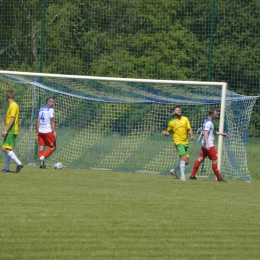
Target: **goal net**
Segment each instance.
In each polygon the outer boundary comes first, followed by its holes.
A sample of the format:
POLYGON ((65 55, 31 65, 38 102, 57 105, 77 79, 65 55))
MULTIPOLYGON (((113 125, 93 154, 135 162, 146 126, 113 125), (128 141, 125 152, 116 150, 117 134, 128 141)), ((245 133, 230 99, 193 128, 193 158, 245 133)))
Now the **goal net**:
MULTIPOLYGON (((55 120, 57 127, 57 149, 46 161, 47 167, 52 167, 57 162, 61 162, 65 167, 91 169, 101 169, 105 170, 168 174, 170 169, 180 160, 171 137, 162 136, 161 132, 166 129, 167 123, 172 117, 172 108, 176 105, 181 105, 182 114, 188 117, 195 134, 195 141, 190 142, 190 162, 186 169, 186 174, 189 175, 194 162, 198 157, 200 149, 200 141, 196 141, 200 136, 203 122, 208 115, 208 110, 213 107, 219 110, 222 120, 216 120, 215 128, 228 132, 230 138, 223 138, 214 140, 219 153, 221 175, 227 178, 241 178, 249 181, 250 175, 247 165, 247 146, 248 130, 252 109, 257 97, 239 95, 228 90, 224 91, 225 83, 172 81, 160 80, 128 79, 34 73, 0 71, 1 107, 0 106, 1 119, 5 118, 7 103, 5 99, 5 91, 11 89, 15 91, 15 99, 20 107, 20 124, 15 151, 23 162, 36 162, 38 148, 35 138, 37 115, 39 108, 45 105, 45 101, 48 96, 55 96, 55 120)), ((199 171, 197 176, 208 177, 214 177, 210 161, 206 159, 199 171)), ((4 127, 4 119, 0 122, 2 130, 4 127)))

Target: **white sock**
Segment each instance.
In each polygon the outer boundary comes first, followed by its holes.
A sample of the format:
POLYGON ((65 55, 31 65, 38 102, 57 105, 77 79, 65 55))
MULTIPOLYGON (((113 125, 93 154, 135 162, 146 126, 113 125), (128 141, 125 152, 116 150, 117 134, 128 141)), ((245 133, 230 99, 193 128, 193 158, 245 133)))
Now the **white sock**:
POLYGON ((9 157, 7 153, 6 155, 5 168, 5 170, 10 170, 10 164, 11 160, 10 155, 9 157))
POLYGON ((173 168, 174 172, 177 172, 180 168, 180 163, 178 164, 173 168))
POLYGON ((181 161, 180 164, 181 178, 185 178, 185 168, 186 166, 185 161, 181 161))
POLYGON ((17 157, 13 151, 10 151, 7 155, 16 162, 17 165, 21 165, 22 163, 21 162, 17 157))

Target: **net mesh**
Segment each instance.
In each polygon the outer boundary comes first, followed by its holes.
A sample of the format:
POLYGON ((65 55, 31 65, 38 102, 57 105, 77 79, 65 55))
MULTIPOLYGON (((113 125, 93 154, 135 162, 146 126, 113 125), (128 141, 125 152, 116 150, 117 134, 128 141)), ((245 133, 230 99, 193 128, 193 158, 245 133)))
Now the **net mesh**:
MULTIPOLYGON (((171 138, 162 136, 161 131, 165 129, 172 115, 171 111, 173 106, 181 104, 183 115, 188 116, 195 135, 195 140, 199 139, 202 123, 207 116, 209 108, 213 107, 220 110, 221 96, 221 88, 217 85, 184 85, 169 83, 163 83, 159 81, 155 83, 77 79, 42 77, 29 77, 14 75, 1 75, 0 79, 2 95, 4 98, 6 89, 15 89, 16 100, 20 107, 20 130, 17 141, 16 151, 18 156, 24 161, 31 162, 36 161, 38 148, 35 138, 37 114, 39 107, 44 106, 46 97, 55 96, 55 120, 57 127, 57 149, 46 161, 47 166, 52 167, 58 160, 66 167, 93 169, 104 169, 108 170, 166 174, 180 160, 171 138)), ((239 178, 250 179, 246 157, 248 129, 253 106, 257 98, 256 96, 243 96, 227 90, 225 120, 225 131, 229 133, 230 138, 224 138, 221 173, 226 178, 239 178)), ((198 156, 200 148, 200 141, 190 142, 191 159, 186 172, 188 175, 194 162, 198 156)), ((210 161, 206 160, 199 171, 198 176, 214 177, 210 161)), ((4 118, 7 107, 2 99, 0 112, 4 118)), ((214 127, 218 127, 217 120, 214 127)))
MULTIPOLYGON (((0 68, 4 70, 31 71, 37 72, 114 77, 208 81, 227 82, 230 90, 245 95, 259 95, 260 91, 260 28, 259 24, 260 10, 259 0, 214 0, 210 1, 198 0, 104 0, 93 1, 73 0, 39 0, 21 1, 9 0, 0 2, 1 13, 0 20, 0 68)), ((253 146, 260 144, 260 100, 257 100, 250 123, 249 134, 253 146)))

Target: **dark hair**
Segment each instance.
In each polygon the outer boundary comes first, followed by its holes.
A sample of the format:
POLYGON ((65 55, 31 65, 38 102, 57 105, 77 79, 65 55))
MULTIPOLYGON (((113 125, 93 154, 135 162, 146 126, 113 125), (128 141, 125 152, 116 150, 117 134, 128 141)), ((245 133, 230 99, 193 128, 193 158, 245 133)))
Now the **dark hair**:
POLYGON ((215 113, 215 111, 218 111, 216 109, 212 108, 209 110, 209 116, 215 113))
POLYGON ((55 100, 55 98, 53 97, 47 97, 46 102, 47 105, 47 102, 51 99, 55 100))
POLYGON ((172 110, 173 112, 176 108, 180 108, 180 106, 176 105, 178 106, 175 106, 172 110))

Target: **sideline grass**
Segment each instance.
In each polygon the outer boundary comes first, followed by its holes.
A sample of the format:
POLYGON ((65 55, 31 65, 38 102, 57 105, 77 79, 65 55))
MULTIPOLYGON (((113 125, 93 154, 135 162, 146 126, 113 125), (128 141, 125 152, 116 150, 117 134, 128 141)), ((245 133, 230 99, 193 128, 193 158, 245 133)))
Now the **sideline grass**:
POLYGON ((231 180, 226 183, 219 183, 211 179, 188 180, 184 182, 172 179, 171 175, 157 175, 68 169, 56 170, 52 169, 42 170, 37 167, 25 166, 19 174, 11 173, 0 173, 0 192, 1 213, 0 224, 0 259, 137 259, 259 259, 260 251, 260 227, 259 223, 260 215, 260 204, 259 200, 260 186, 260 180, 250 183, 240 180, 231 180))

